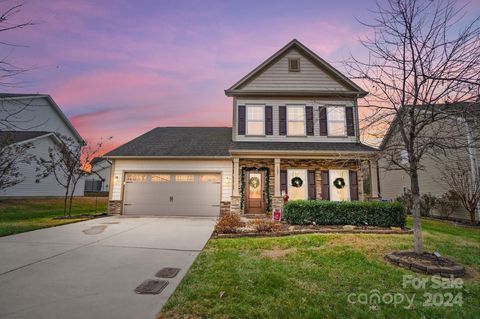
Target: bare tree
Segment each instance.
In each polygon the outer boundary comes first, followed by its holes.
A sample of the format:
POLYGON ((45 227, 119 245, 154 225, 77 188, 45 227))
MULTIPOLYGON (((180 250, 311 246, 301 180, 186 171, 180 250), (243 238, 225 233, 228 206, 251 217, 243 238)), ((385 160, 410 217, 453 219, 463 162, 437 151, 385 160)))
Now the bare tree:
MULTIPOLYGON (((23 124, 28 125, 28 121, 20 119, 20 114, 28 109, 30 103, 23 103, 15 101, 12 103, 21 104, 14 107, 0 103, 0 189, 4 189, 15 186, 23 181, 25 177, 21 174, 20 167, 23 164, 30 164, 36 159, 27 151, 32 147, 32 143, 18 142, 16 140, 15 133, 10 131, 20 130, 23 124)), ((0 58, 0 87, 9 87, 17 84, 13 79, 18 75, 28 70, 15 65, 11 62, 11 52, 17 45, 0 40, 0 49, 3 49, 0 58)), ((0 5, 0 34, 14 30, 31 26, 34 24, 31 20, 23 21, 18 20, 18 14, 23 7, 23 3, 3 1, 0 5)))
POLYGON ((33 144, 26 142, 16 142, 14 136, 11 132, 0 132, 0 190, 12 187, 24 181, 25 177, 21 174, 20 169, 21 164, 32 164, 30 163, 36 159, 28 152, 32 145, 33 144))
POLYGON ((478 167, 472 167, 469 162, 464 159, 459 157, 457 160, 448 160, 439 165, 441 172, 441 176, 440 181, 450 188, 452 193, 454 193, 464 208, 469 212, 470 220, 473 225, 476 221, 476 216, 480 199, 480 176, 478 171, 478 167))
POLYGON ((93 145, 89 144, 82 144, 73 138, 64 136, 60 136, 60 142, 49 148, 47 159, 41 158, 39 161, 39 171, 37 176, 42 179, 52 175, 59 185, 65 188, 64 203, 64 216, 71 217, 71 212, 73 199, 78 183, 87 175, 92 173, 91 169, 92 167, 91 162, 95 156, 103 147, 105 140, 102 139, 97 143, 93 145))
POLYGON ((423 169, 421 159, 428 155, 450 147, 452 141, 465 135, 460 129, 462 125, 454 125, 458 118, 467 116, 463 107, 454 108, 450 106, 477 100, 480 93, 480 16, 471 21, 464 21, 464 8, 456 8, 455 1, 405 0, 389 0, 381 4, 377 2, 377 8, 372 11, 376 16, 372 23, 361 22, 372 31, 370 36, 360 42, 369 52, 369 58, 364 61, 351 57, 346 64, 352 77, 361 81, 370 94, 364 105, 364 128, 370 136, 379 137, 385 135, 385 130, 389 127, 390 142, 382 144, 382 156, 387 159, 386 170, 402 170, 409 175, 413 202, 413 214, 414 248, 417 253, 423 253, 423 241, 421 232, 419 171, 423 169))
MULTIPOLYGON (((19 14, 24 7, 24 3, 17 1, 2 1, 0 4, 0 34, 6 32, 10 32, 14 30, 26 28, 34 25, 33 20, 19 20, 19 14)), ((15 77, 22 73, 26 72, 29 69, 14 64, 11 60, 11 54, 14 48, 22 45, 20 45, 3 41, 0 41, 0 48, 4 51, 0 60, 0 86, 7 87, 11 87, 19 84, 15 81, 15 77)))

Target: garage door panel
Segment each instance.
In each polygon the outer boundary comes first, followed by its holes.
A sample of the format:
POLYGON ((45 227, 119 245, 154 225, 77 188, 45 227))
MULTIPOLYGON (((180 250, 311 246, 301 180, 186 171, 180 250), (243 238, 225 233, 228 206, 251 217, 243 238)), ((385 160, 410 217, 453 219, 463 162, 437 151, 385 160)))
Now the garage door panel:
POLYGON ((207 174, 212 175, 205 179, 205 174, 194 174, 150 173, 146 174, 130 173, 132 176, 127 173, 126 182, 124 190, 124 214, 133 215, 190 216, 219 216, 220 204, 221 186, 219 182, 220 178, 220 174, 207 174), (176 178, 177 174, 182 176, 176 178), (190 178, 193 174, 194 178, 190 178))

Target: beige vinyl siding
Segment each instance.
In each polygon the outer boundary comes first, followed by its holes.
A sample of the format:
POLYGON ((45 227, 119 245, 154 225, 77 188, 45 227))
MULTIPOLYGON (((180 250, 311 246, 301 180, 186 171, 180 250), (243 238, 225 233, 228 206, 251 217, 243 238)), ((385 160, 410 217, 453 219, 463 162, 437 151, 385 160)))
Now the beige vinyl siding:
MULTIPOLYGON (((379 159, 379 173, 381 197, 386 200, 393 200, 402 195, 405 189, 410 190, 410 178, 406 172, 398 170, 388 172, 385 168, 387 163, 385 158, 379 159)), ((421 161, 421 165, 425 168, 419 171, 419 186, 421 194, 430 194, 434 196, 439 197, 449 190, 449 187, 441 181, 441 168, 439 168, 439 160, 435 160, 426 154, 421 161)), ((471 162, 466 149, 459 149, 455 150, 449 150, 442 161, 453 161, 462 160, 469 164, 471 162)), ((441 123, 435 125, 440 125, 441 131, 448 135, 451 131, 446 130, 450 127, 455 127, 461 130, 453 134, 463 133, 464 126, 455 122, 448 125, 441 123)), ((460 205, 459 209, 450 217, 468 220, 469 214, 460 205)), ((397 137, 393 135, 390 141, 394 140, 397 137)), ((439 215, 435 210, 433 215, 439 215)), ((436 132, 441 132, 437 130, 436 132)))
POLYGON ((181 159, 114 159, 113 172, 112 171, 113 183, 111 189, 110 200, 121 200, 123 183, 125 172, 209 172, 220 173, 222 177, 221 196, 221 201, 230 201, 232 190, 232 162, 229 160, 213 160, 181 159), (116 181, 115 176, 119 176, 116 181))
POLYGON ((241 90, 249 90, 253 91, 268 90, 278 90, 289 91, 302 90, 300 91, 311 90, 348 91, 345 87, 319 67, 306 58, 295 49, 291 49, 275 63, 254 79, 242 87, 241 90), (288 58, 296 58, 300 59, 300 72, 288 72, 288 58))
MULTIPOLYGON (((403 171, 385 171, 385 159, 381 159, 379 162, 380 176, 380 185, 382 198, 389 200, 394 199, 402 194, 405 186, 409 191, 410 187, 410 177, 403 171)), ((440 182, 440 171, 436 167, 435 161, 428 157, 424 157, 422 161, 422 165, 425 165, 425 170, 419 171, 419 183, 421 194, 429 193, 435 196, 440 196, 448 190, 448 188, 440 182)))
MULTIPOLYGON (((234 110, 233 137, 234 141, 250 141, 295 142, 356 142, 360 139, 356 136, 344 137, 336 137, 320 136, 319 117, 319 106, 335 105, 354 106, 354 114, 357 113, 355 101, 353 100, 309 99, 264 99, 260 98, 256 99, 252 98, 248 99, 237 98, 234 110), (237 111, 238 105, 252 105, 250 104, 261 105, 267 105, 272 106, 273 120, 273 135, 261 136, 254 136, 238 135, 238 131, 237 127, 238 123, 237 116, 238 112, 237 111), (298 105, 313 106, 314 136, 293 136, 279 135, 279 106, 284 106, 287 105, 298 105)), ((357 118, 355 114, 354 119, 357 118)))

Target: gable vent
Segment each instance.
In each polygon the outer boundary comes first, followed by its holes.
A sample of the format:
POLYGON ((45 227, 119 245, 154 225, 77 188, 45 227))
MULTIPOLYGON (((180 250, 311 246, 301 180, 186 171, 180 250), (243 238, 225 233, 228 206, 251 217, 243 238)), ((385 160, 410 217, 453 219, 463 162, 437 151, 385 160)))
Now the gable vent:
POLYGON ((300 72, 300 59, 298 58, 289 58, 288 60, 288 64, 289 72, 300 72))

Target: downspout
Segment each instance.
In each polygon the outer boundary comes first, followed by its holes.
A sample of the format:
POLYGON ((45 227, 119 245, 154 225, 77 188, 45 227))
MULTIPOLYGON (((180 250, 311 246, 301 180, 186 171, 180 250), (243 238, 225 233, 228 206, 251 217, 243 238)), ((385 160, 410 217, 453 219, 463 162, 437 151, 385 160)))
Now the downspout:
MULTIPOLYGON (((467 133, 467 137, 468 149, 467 147, 470 163, 470 165, 472 182, 473 182, 475 186, 477 182, 476 180, 478 175, 477 169, 478 171, 477 159, 476 148, 474 142, 474 138, 471 126, 468 123, 463 117, 462 119, 465 124, 467 133)), ((480 220, 480 210, 478 204, 476 209, 477 215, 477 220, 480 220)))

